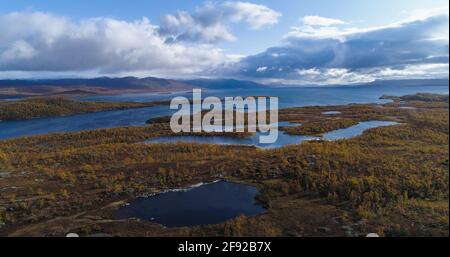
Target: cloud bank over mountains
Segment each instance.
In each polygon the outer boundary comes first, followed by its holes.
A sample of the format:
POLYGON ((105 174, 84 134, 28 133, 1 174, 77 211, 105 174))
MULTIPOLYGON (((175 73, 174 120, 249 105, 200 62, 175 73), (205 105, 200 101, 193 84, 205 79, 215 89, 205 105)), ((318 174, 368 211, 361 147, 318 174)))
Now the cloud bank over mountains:
POLYGON ((262 53, 244 58, 227 72, 246 77, 274 83, 312 84, 340 84, 368 82, 378 79, 419 78, 448 77, 449 47, 449 17, 447 8, 430 12, 401 22, 382 27, 370 28, 341 28, 334 25, 346 24, 342 21, 311 16, 303 18, 300 26, 294 27, 284 38, 284 43, 280 46, 270 48, 262 53))
POLYGON ((162 76, 176 77, 181 76, 202 76, 229 77, 254 80, 269 83, 302 84, 343 84, 368 82, 378 79, 428 78, 448 78, 449 48, 449 12, 448 7, 414 13, 406 20, 380 27, 366 28, 357 28, 350 22, 337 19, 311 15, 299 18, 299 22, 280 40, 280 44, 255 55, 238 58, 220 49, 217 44, 224 41, 238 41, 233 32, 233 25, 245 26, 251 30, 268 30, 277 24, 282 14, 266 6, 245 2, 226 2, 219 4, 207 3, 195 9, 192 13, 181 11, 163 16, 157 25, 145 18, 131 22, 111 18, 99 17, 74 21, 69 18, 42 12, 17 12, 0 15, 0 77, 17 72, 21 74, 58 73, 72 72, 83 74, 162 76))

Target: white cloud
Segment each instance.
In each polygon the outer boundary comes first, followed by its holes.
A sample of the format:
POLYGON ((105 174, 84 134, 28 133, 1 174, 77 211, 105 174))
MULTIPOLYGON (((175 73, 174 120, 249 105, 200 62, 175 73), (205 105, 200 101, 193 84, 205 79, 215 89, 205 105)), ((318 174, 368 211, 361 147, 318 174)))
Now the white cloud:
POLYGON ((316 68, 313 68, 309 69, 297 69, 296 72, 301 76, 316 76, 321 74, 321 72, 316 68))
POLYGON ((341 69, 333 68, 329 69, 325 68, 321 69, 312 68, 314 69, 303 70, 299 70, 296 72, 300 75, 299 77, 286 80, 284 83, 304 84, 309 84, 313 83, 318 85, 337 84, 351 84, 372 82, 376 79, 369 74, 354 72, 347 69, 341 69))
POLYGON ((67 18, 48 14, 43 12, 13 12, 5 15, 0 15, 0 32, 1 38, 0 43, 0 47, 4 46, 5 42, 7 44, 16 39, 24 40, 28 37, 33 36, 37 40, 41 41, 46 44, 52 43, 54 39, 58 37, 67 30, 73 30, 72 25, 67 18))
POLYGON ((355 32, 355 29, 349 28, 341 28, 337 26, 341 25, 348 24, 341 20, 328 18, 317 16, 305 16, 300 19, 301 24, 299 26, 295 26, 291 27, 291 31, 287 33, 284 37, 285 39, 296 38, 332 38, 341 39, 349 33, 355 32))
POLYGON ((162 18, 159 32, 174 42, 179 41, 201 42, 208 43, 215 43, 221 41, 232 41, 236 39, 228 27, 228 23, 234 23, 245 22, 252 29, 259 29, 263 27, 272 25, 277 23, 281 14, 263 5, 259 5, 245 2, 225 2, 221 4, 208 3, 201 7, 196 9, 192 14, 184 11, 180 11, 175 14, 167 15, 162 18))
MULTIPOLYGON (((401 21, 382 26, 364 28, 352 27, 348 27, 332 26, 335 25, 343 25, 347 23, 336 19, 336 23, 331 22, 335 19, 329 19, 332 21, 327 22, 327 18, 317 16, 306 16, 301 19, 302 23, 300 26, 295 26, 291 27, 291 31, 287 33, 284 37, 285 40, 299 39, 304 38, 312 38, 319 39, 330 38, 334 39, 345 40, 352 36, 357 37, 364 34, 393 29, 398 29, 409 25, 412 23, 416 23, 425 22, 437 17, 449 17, 449 6, 438 8, 417 10, 410 13, 407 18, 406 18, 401 21), (320 23, 321 17, 324 21, 320 23), (312 18, 306 18, 308 17, 314 17, 312 18)), ((440 24, 438 27, 435 23, 434 31, 427 31, 429 39, 448 39, 449 30, 448 29, 448 24, 440 24)))
POLYGON ((322 26, 341 25, 346 24, 346 22, 342 21, 343 20, 329 18, 318 16, 306 16, 302 18, 301 21, 304 25, 313 26, 322 26))
POLYGON ((213 43, 224 40, 227 41, 234 41, 236 38, 220 20, 212 20, 208 22, 202 22, 196 17, 186 12, 181 11, 173 15, 167 15, 162 18, 159 33, 164 36, 168 37, 172 42, 185 41, 213 43))
POLYGON ((266 6, 245 2, 225 2, 223 6, 226 10, 225 9, 225 13, 229 15, 234 22, 244 21, 249 24, 252 29, 259 29, 265 26, 269 26, 278 23, 278 20, 281 14, 271 9, 266 6))
POLYGON ((145 18, 131 22, 107 18, 92 18, 74 22, 64 17, 40 12, 17 12, 0 16, 0 57, 0 71, 58 71, 62 72, 71 71, 96 71, 100 74, 128 72, 137 72, 141 71, 150 75, 169 75, 173 76, 207 71, 228 60, 227 56, 219 49, 212 46, 199 44, 195 46, 178 43, 166 44, 166 38, 159 35, 158 28, 145 18))
POLYGON ((449 10, 449 6, 447 2, 447 5, 440 7, 428 9, 418 9, 408 12, 407 13, 407 18, 402 22, 406 22, 420 20, 425 20, 433 16, 445 15, 446 13, 448 16, 449 10))
POLYGON ((9 60, 26 59, 30 59, 36 55, 37 51, 29 44, 25 41, 21 40, 13 42, 9 47, 8 46, 5 50, 1 55, 2 60, 9 60))
POLYGON ((332 68, 327 70, 326 74, 328 77, 337 78, 341 77, 349 73, 349 70, 347 69, 342 69, 332 68))
POLYGON ((258 67, 256 70, 256 72, 264 72, 269 68, 265 66, 261 67, 258 67))
POLYGON ((373 72, 373 76, 374 76, 380 79, 385 78, 395 79, 412 78, 433 78, 437 77, 444 78, 448 77, 449 63, 438 63, 436 64, 428 64, 408 65, 404 67, 397 68, 393 68, 389 67, 373 72))

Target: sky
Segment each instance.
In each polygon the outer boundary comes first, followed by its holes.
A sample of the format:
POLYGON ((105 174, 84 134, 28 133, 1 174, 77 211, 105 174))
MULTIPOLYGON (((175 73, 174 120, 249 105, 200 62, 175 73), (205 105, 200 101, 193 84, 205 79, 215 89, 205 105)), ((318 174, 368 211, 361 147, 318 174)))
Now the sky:
POLYGON ((2 0, 0 4, 0 78, 86 77, 105 76, 154 76, 176 78, 207 77, 227 77, 252 80, 265 83, 288 84, 350 84, 368 82, 378 79, 448 78, 448 23, 449 11, 447 1, 437 0, 348 0, 218 1, 182 0, 160 1, 141 0, 125 1, 120 0, 72 1, 44 0, 2 0))

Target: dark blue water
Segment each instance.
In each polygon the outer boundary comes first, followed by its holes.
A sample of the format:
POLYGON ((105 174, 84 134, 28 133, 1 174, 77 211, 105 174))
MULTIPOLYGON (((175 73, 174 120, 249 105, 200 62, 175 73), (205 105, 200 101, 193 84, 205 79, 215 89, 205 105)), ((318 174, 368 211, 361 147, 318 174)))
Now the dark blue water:
MULTIPOLYGON (((241 138, 232 137, 214 136, 183 136, 165 137, 153 138, 145 141, 147 143, 164 143, 187 142, 205 144, 230 145, 240 145, 255 146, 268 149, 279 148, 284 146, 293 144, 297 144, 303 141, 316 139, 315 137, 309 136, 305 136, 289 135, 284 132, 279 130, 278 133, 278 138, 276 142, 271 144, 263 144, 259 142, 260 135, 265 135, 265 133, 258 132, 254 135, 249 137, 241 138)), ((279 126, 298 126, 301 124, 295 124, 287 122, 279 122, 279 126)))
POLYGON ((139 198, 135 200, 128 205, 121 208, 114 214, 114 218, 119 219, 137 218, 158 223, 168 227, 177 227, 203 225, 220 223, 241 215, 256 215, 263 212, 264 208, 255 202, 255 197, 258 193, 258 189, 252 186, 222 181, 216 183, 205 185, 185 191, 170 192, 146 198, 139 198))
MULTIPOLYGON (((187 142, 205 144, 230 145, 240 145, 255 146, 261 148, 270 149, 279 148, 284 146, 298 144, 304 141, 321 139, 328 140, 335 140, 352 138, 363 134, 363 132, 369 129, 386 126, 396 125, 396 122, 382 121, 369 121, 363 122, 348 128, 336 130, 325 134, 321 137, 317 137, 296 135, 290 135, 282 131, 279 131, 277 142, 270 144, 263 144, 259 142, 259 137, 263 134, 259 132, 250 137, 244 138, 225 137, 217 136, 186 136, 164 137, 150 139, 145 142, 150 143, 164 143, 187 142)), ((280 121, 279 126, 297 126, 300 124, 292 124, 280 121)))
MULTIPOLYGON (((448 94, 449 86, 352 86, 350 87, 282 88, 267 88, 247 90, 214 90, 204 91, 203 96, 215 96, 219 97, 230 96, 279 96, 279 108, 308 106, 315 105, 340 105, 354 103, 384 103, 388 100, 380 100, 381 95, 392 95, 397 96, 422 92, 448 94)), ((12 138, 31 135, 85 130, 123 126, 144 125, 146 120, 154 117, 170 115, 173 111, 169 110, 168 106, 159 106, 156 107, 95 113, 70 116, 66 117, 57 117, 38 119, 24 121, 4 122, 0 122, 0 139, 12 138)), ((191 93, 181 92, 168 95, 155 93, 147 94, 128 94, 116 96, 98 96, 83 99, 109 101, 136 101, 140 102, 160 100, 169 100, 176 96, 184 96, 191 98, 191 93)))
POLYGON ((157 106, 153 107, 101 112, 75 115, 71 116, 43 118, 20 121, 6 121, 0 122, 0 139, 14 138, 17 137, 51 133, 60 132, 66 132, 88 130, 126 126, 132 126, 143 125, 151 117, 164 116, 170 113, 167 106, 157 106))

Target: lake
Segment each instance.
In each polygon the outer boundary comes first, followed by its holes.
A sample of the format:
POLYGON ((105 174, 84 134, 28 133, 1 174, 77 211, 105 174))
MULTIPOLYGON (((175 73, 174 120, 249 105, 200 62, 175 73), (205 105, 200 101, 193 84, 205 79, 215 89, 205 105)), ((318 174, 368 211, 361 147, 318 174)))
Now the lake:
POLYGON ((152 107, 140 108, 112 111, 108 111, 59 117, 40 118, 20 121, 6 121, 0 122, 0 139, 4 139, 35 135, 62 132, 70 132, 86 130, 90 130, 104 128, 109 128, 127 126, 135 126, 144 125, 147 119, 151 117, 165 116, 170 113, 167 106, 156 106, 152 107))
MULTIPOLYGON (((262 133, 258 132, 249 137, 243 138, 216 136, 178 136, 154 138, 144 141, 147 143, 168 143, 185 142, 205 144, 230 145, 238 145, 255 146, 260 148, 271 149, 279 148, 284 146, 298 144, 304 141, 323 139, 324 140, 335 140, 352 138, 363 134, 363 132, 369 129, 386 126, 390 126, 399 124, 395 122, 385 121, 364 121, 366 122, 361 122, 356 125, 343 129, 333 131, 326 133, 321 137, 294 135, 290 135, 280 130, 278 134, 278 138, 276 142, 271 144, 263 144, 259 142, 259 138, 262 133)), ((294 124, 287 122, 280 122, 278 126, 298 126, 301 124, 294 124)))
MULTIPOLYGON (((391 101, 379 98, 384 95, 400 96, 410 94, 414 94, 419 92, 448 94, 449 90, 449 86, 391 86, 369 85, 362 86, 346 86, 324 87, 307 87, 281 88, 269 87, 254 89, 207 90, 202 90, 202 97, 215 96, 221 98, 228 96, 279 96, 279 108, 310 106, 319 105, 341 105, 353 103, 386 103, 391 101)), ((192 98, 192 91, 182 92, 167 94, 152 93, 142 94, 127 94, 111 96, 98 96, 83 98, 87 100, 104 101, 126 101, 145 102, 172 99, 177 96, 183 96, 188 98, 192 98)))
POLYGON ((174 191, 160 194, 151 197, 139 198, 133 201, 116 211, 114 215, 114 219, 121 219, 136 218, 161 224, 167 227, 178 227, 204 225, 221 223, 225 221, 241 215, 253 216, 264 212, 264 208, 255 202, 255 197, 259 192, 257 188, 252 186, 224 181, 208 184, 185 190, 174 191))
MULTIPOLYGON (((389 95, 398 96, 420 92, 448 94, 449 86, 341 86, 339 87, 314 87, 292 88, 268 88, 241 90, 207 90, 203 92, 204 97, 209 96, 216 96, 220 97, 229 96, 279 96, 279 108, 308 106, 315 105, 321 106, 332 105, 341 105, 353 103, 385 103, 390 101, 378 99, 383 95, 389 95)), ((144 125, 148 119, 156 117, 171 115, 174 111, 169 110, 168 106, 156 106, 157 107, 102 112, 76 115, 64 117, 58 117, 44 118, 22 121, 6 121, 0 122, 0 139, 5 139, 26 136, 59 132, 66 132, 125 126, 133 126, 144 125)), ((143 94, 128 94, 113 96, 99 96, 82 98, 87 100, 108 101, 133 101, 140 102, 162 100, 169 100, 176 96, 182 96, 191 97, 192 92, 176 92, 178 93, 166 94, 153 93, 143 94)))

